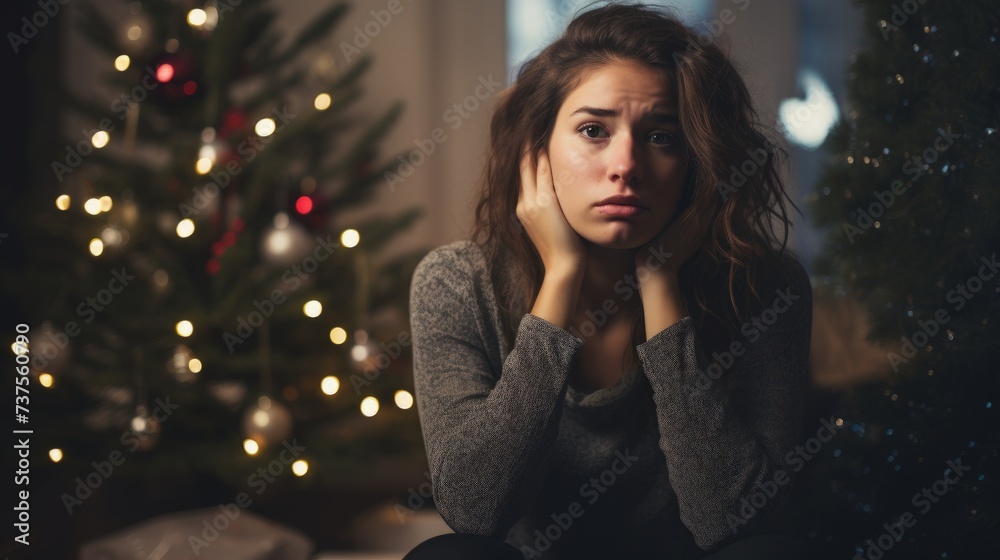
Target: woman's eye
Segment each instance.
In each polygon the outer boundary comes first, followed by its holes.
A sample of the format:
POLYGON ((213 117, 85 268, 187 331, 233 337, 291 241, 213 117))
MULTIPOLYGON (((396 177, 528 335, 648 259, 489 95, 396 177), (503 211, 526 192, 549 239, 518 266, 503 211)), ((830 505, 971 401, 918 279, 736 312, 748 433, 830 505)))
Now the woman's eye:
POLYGON ((653 144, 665 146, 672 145, 674 142, 674 136, 671 132, 659 131, 650 134, 650 140, 653 144))
POLYGON ((592 124, 582 126, 579 130, 586 138, 595 139, 606 137, 606 133, 601 126, 592 124))

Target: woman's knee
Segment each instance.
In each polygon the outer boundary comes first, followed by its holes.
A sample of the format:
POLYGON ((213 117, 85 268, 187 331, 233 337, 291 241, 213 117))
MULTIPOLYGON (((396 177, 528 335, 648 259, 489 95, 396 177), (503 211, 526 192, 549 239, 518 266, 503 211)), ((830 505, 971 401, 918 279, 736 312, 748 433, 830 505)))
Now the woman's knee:
POLYGON ((423 542, 408 553, 402 560, 464 560, 472 558, 484 560, 523 560, 521 554, 513 547, 500 540, 484 536, 452 533, 434 537, 423 542))

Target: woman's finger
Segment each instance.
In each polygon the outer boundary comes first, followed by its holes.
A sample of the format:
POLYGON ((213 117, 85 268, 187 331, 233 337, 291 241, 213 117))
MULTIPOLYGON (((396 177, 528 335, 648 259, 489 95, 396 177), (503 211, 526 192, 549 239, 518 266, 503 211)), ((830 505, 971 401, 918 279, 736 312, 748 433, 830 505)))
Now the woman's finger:
POLYGON ((519 196, 515 211, 516 215, 521 219, 525 219, 527 211, 532 207, 536 189, 535 184, 535 171, 532 165, 530 150, 523 153, 520 162, 520 177, 519 196))
POLYGON ((540 207, 547 207, 555 202, 555 197, 553 181, 550 167, 546 152, 543 150, 539 152, 535 186, 536 188, 536 199, 540 207))

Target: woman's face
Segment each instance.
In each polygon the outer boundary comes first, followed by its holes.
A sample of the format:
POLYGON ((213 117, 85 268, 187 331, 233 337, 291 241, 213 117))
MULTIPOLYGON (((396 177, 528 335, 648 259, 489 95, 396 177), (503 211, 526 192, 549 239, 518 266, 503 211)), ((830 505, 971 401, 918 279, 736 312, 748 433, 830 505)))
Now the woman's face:
POLYGON ((678 118, 677 100, 670 83, 651 69, 632 63, 604 64, 588 71, 560 107, 548 147, 556 196, 570 226, 587 241, 606 248, 629 249, 646 243, 665 227, 679 205, 684 184, 686 161, 678 118), (607 201, 611 197, 624 197, 618 200, 607 201))

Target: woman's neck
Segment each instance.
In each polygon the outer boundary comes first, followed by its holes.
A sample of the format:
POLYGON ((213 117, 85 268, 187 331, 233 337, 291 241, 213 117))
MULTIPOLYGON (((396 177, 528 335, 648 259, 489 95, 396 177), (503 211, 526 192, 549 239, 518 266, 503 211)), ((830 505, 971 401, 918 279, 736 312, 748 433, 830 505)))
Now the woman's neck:
POLYGON ((610 249, 587 243, 587 265, 577 304, 577 317, 584 317, 588 311, 593 314, 610 307, 607 301, 612 300, 614 309, 623 310, 633 310, 641 307, 636 284, 634 261, 634 250, 610 249), (629 293, 633 294, 626 298, 629 293))

